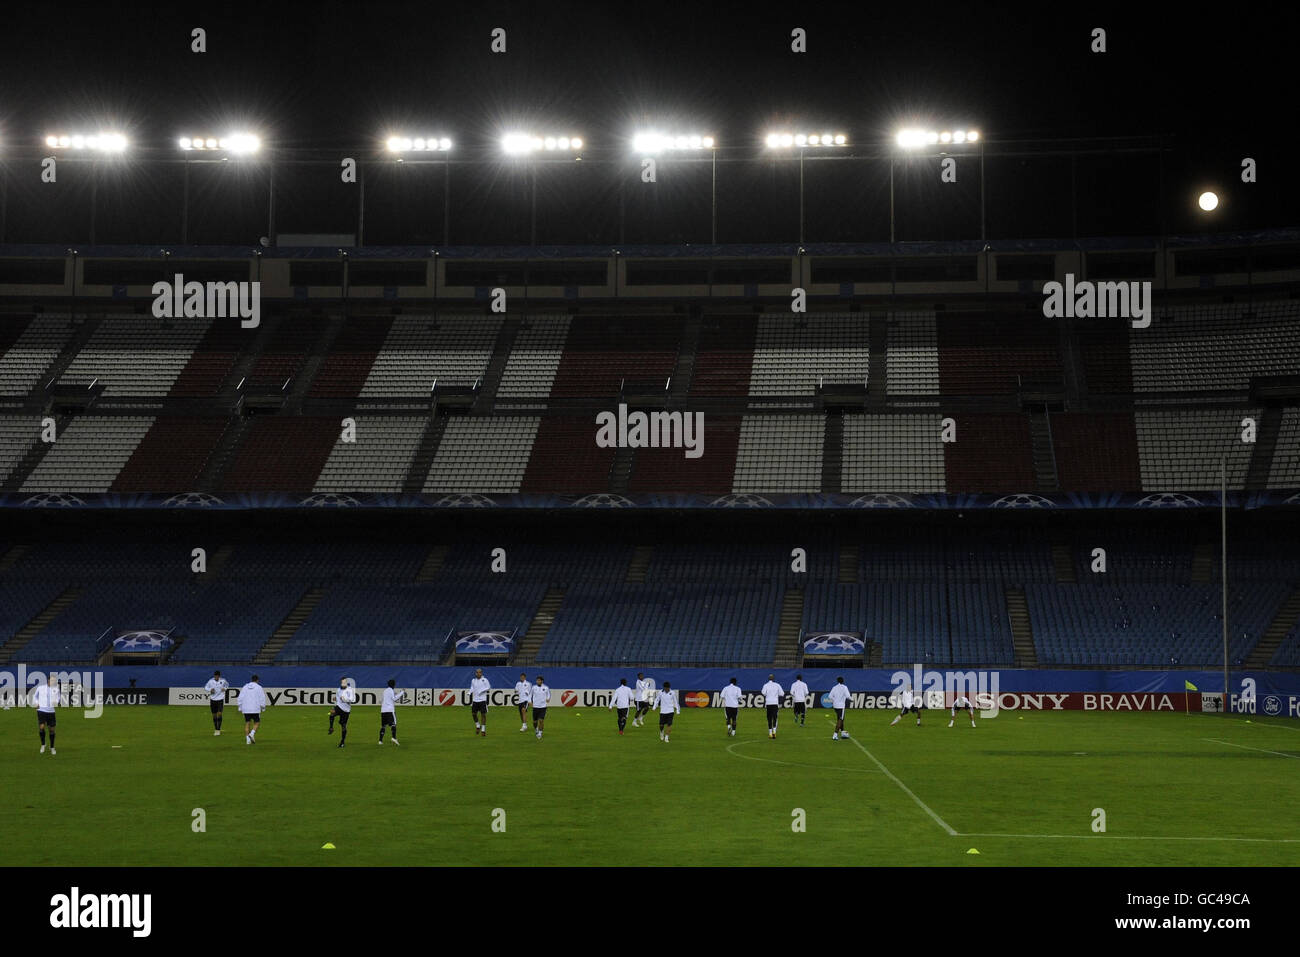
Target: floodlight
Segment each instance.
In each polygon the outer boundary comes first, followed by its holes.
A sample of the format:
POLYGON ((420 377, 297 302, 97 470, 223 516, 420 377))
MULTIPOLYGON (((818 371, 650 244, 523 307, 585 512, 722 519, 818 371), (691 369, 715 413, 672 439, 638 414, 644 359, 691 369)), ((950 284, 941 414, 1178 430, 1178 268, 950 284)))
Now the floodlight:
POLYGON ((772 133, 767 135, 765 142, 768 148, 788 148, 792 146, 802 149, 807 148, 820 148, 847 145, 847 138, 845 134, 835 134, 823 132, 815 133, 801 132, 797 133, 772 133))
POLYGON ((508 154, 516 155, 545 150, 550 152, 580 150, 583 142, 579 137, 550 135, 546 137, 519 133, 509 133, 502 138, 502 149, 508 154))
POLYGON ((77 134, 47 135, 44 139, 45 144, 50 147, 67 149, 86 150, 101 152, 123 152, 128 144, 124 135, 115 133, 77 134))
POLYGON ((1204 191, 1198 198, 1198 204, 1201 210, 1208 212, 1214 211, 1219 206, 1219 198, 1216 193, 1209 191, 1204 191))
POLYGON ((414 138, 406 136, 390 136, 385 141, 385 148, 390 152, 418 152, 445 151, 451 149, 451 140, 445 137, 441 138, 430 136, 419 136, 414 138))

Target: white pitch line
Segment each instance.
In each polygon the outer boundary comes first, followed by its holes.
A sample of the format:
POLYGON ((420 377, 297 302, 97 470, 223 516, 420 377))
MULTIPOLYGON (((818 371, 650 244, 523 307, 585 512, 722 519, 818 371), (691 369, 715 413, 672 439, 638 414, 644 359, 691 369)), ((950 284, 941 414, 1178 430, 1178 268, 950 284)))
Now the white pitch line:
POLYGON ((886 775, 905 793, 950 836, 961 836, 952 828, 914 793, 898 778, 891 772, 867 749, 854 737, 848 739, 867 755, 880 769, 886 775))
POLYGON ((1300 756, 1266 749, 1237 744, 1219 739, 1207 738, 1203 738, 1204 741, 1209 741, 1237 748, 1271 754, 1293 759, 1300 759, 1300 756))
POLYGON ((1300 838, 1288 839, 1208 836, 1201 837, 1193 836, 1136 836, 1101 834, 1023 834, 1001 833, 961 833, 953 836, 980 838, 1045 839, 1119 840, 1140 841, 1205 841, 1267 843, 1300 843, 1300 838))
POLYGON ((727 746, 726 750, 734 756, 748 760, 769 762, 787 766, 803 767, 821 770, 836 770, 857 773, 881 773, 880 771, 862 768, 835 767, 784 761, 775 759, 742 754, 732 749, 743 744, 757 743, 764 739, 753 739, 748 741, 735 742, 727 746))

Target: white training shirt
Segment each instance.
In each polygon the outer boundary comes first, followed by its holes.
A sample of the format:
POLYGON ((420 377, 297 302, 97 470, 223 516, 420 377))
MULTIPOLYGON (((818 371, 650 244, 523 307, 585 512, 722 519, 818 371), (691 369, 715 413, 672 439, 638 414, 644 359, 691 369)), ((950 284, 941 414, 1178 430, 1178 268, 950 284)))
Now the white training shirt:
POLYGON ((670 689, 658 691, 655 701, 655 707, 663 714, 680 713, 680 708, 677 703, 676 697, 676 693, 670 689))
POLYGON ((521 681, 516 683, 515 688, 516 704, 528 704, 530 699, 532 687, 531 683, 526 681, 521 681))
POLYGON ((238 706, 241 714, 260 714, 267 706, 267 696, 259 683, 250 682, 241 688, 238 697, 238 706))
POLYGON ((381 707, 381 713, 395 713, 395 707, 398 701, 402 699, 405 695, 405 691, 386 687, 383 692, 383 697, 381 707))
POLYGON ((491 685, 489 681, 486 677, 480 678, 476 677, 471 680, 470 686, 470 690, 473 702, 486 702, 491 685))
POLYGON ((766 705, 780 705, 784 693, 782 687, 773 680, 769 680, 763 687, 761 692, 765 699, 766 705))
POLYGON ((628 709, 632 701, 632 690, 625 685, 622 685, 614 690, 611 703, 611 707, 619 709, 628 709))
POLYGON ((901 708, 905 710, 913 707, 915 699, 913 691, 909 688, 904 688, 899 694, 901 708))
POLYGON ((537 684, 532 689, 532 704, 534 708, 541 707, 547 707, 551 696, 551 692, 549 688, 543 684, 537 684))
POLYGON ((218 678, 214 677, 207 682, 204 689, 208 694, 211 701, 217 701, 224 700, 225 695, 229 685, 227 681, 223 678, 218 678))
POLYGON ((845 685, 837 683, 829 692, 829 698, 833 707, 837 710, 841 710, 845 708, 850 697, 850 691, 845 685))
POLYGON ((955 700, 952 706, 954 710, 958 708, 971 708, 972 704, 967 696, 962 695, 955 700))
POLYGON ((57 686, 52 687, 47 684, 42 684, 32 690, 31 699, 36 710, 50 713, 54 712, 59 703, 59 690, 57 686))
POLYGON ((644 679, 639 679, 636 684, 636 695, 638 701, 647 702, 651 701, 654 696, 654 689, 655 687, 653 679, 646 678, 644 679))
POLYGON ((797 680, 792 685, 790 690, 794 703, 805 703, 809 693, 809 688, 807 684, 801 680, 797 680))
POLYGON ((720 691, 720 696, 723 706, 729 708, 739 708, 742 695, 742 689, 736 685, 729 684, 720 691))
POLYGON ((355 689, 350 686, 342 687, 336 692, 336 706, 341 712, 350 713, 351 708, 358 698, 355 689))

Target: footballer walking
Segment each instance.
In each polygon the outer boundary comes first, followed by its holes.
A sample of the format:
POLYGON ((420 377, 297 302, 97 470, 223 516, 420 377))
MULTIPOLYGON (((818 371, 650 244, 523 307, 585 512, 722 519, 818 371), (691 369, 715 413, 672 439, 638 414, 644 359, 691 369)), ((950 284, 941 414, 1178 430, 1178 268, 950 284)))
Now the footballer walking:
POLYGON ((222 676, 220 670, 216 670, 204 687, 205 692, 209 695, 210 710, 214 729, 214 736, 220 736, 222 723, 224 703, 229 684, 222 676))
POLYGON ((793 706, 793 714, 795 722, 801 726, 805 726, 806 714, 806 704, 809 693, 809 687, 803 680, 801 674, 797 674, 796 679, 790 690, 793 706))
POLYGON ((670 681, 665 681, 662 688, 655 697, 654 705, 660 714, 659 723, 659 738, 665 743, 669 743, 669 739, 675 714, 679 714, 680 710, 675 693, 671 689, 670 681))
POLYGON ((341 735, 338 747, 342 749, 345 745, 351 708, 358 698, 355 689, 350 683, 347 677, 340 677, 340 687, 336 695, 335 703, 329 715, 329 725, 327 734, 333 734, 336 717, 339 723, 341 735))
POLYGON ((611 700, 610 709, 617 711, 618 734, 624 735, 629 711, 632 701, 632 691, 627 685, 626 679, 620 679, 620 686, 614 690, 611 700))
POLYGON ((544 723, 552 691, 546 685, 542 676, 538 675, 531 692, 531 700, 533 716, 533 726, 535 730, 535 736, 539 740, 543 737, 544 723))
POLYGON ((470 684, 471 706, 471 711, 475 724, 476 734, 486 737, 486 723, 488 707, 488 697, 491 686, 489 681, 483 674, 482 669, 478 667, 470 684))
POLYGON ((520 733, 526 732, 528 728, 527 717, 531 694, 531 685, 528 681, 525 673, 520 673, 520 679, 515 686, 515 699, 521 721, 520 733))
POLYGON ((844 678, 840 676, 828 695, 832 707, 835 711, 836 717, 836 726, 831 739, 836 740, 849 737, 844 727, 844 717, 850 693, 844 682, 844 678))
POLYGON ((738 712, 742 694, 742 690, 737 683, 737 679, 732 677, 729 685, 723 688, 719 696, 725 711, 727 734, 735 737, 738 721, 738 712))
POLYGON ((241 688, 238 694, 238 705, 245 720, 246 744, 255 744, 256 734, 260 727, 260 715, 270 705, 265 692, 260 685, 258 675, 254 674, 249 682, 241 688))
POLYGON ((769 738, 775 740, 777 728, 779 711, 784 693, 780 684, 775 681, 774 674, 769 674, 769 679, 764 685, 761 692, 766 706, 769 738))
POLYGON ((396 704, 405 697, 405 690, 396 690, 395 679, 389 679, 387 686, 384 690, 381 705, 381 723, 378 744, 383 745, 385 729, 391 727, 391 738, 394 745, 401 745, 396 736, 397 724, 395 710, 396 704))
POLYGON ((56 709, 60 702, 60 695, 55 676, 50 674, 47 684, 36 687, 31 694, 31 700, 37 712, 38 730, 41 743, 39 753, 44 753, 46 748, 46 731, 48 727, 50 753, 55 756, 56 709))

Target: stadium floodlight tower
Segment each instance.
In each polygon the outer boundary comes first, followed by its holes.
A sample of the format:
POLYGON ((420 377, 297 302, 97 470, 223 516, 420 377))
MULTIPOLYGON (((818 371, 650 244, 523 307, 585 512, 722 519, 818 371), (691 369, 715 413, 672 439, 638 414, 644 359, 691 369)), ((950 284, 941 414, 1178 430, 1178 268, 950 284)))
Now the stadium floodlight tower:
POLYGON ((49 133, 42 139, 45 147, 63 152, 89 153, 91 194, 90 203, 90 241, 93 246, 96 236, 97 187, 98 183, 97 164, 100 158, 119 158, 126 152, 128 144, 127 138, 119 132, 101 131, 96 133, 49 133))
POLYGON ((846 133, 829 131, 824 128, 817 132, 770 131, 764 138, 764 145, 770 151, 799 150, 799 219, 798 242, 803 243, 805 239, 805 201, 804 178, 804 157, 807 150, 817 151, 842 149, 848 146, 848 138, 846 133))
MULTIPOLYGON (((717 206, 716 200, 717 142, 715 136, 695 133, 667 133, 649 130, 636 133, 632 138, 633 152, 645 157, 668 153, 688 154, 709 151, 711 167, 711 241, 716 244, 716 228, 717 206)), ((623 241, 623 198, 620 184, 620 242, 623 241)))
MULTIPOLYGON (((569 134, 543 135, 522 132, 508 132, 501 138, 501 148, 506 155, 517 159, 549 154, 553 156, 568 155, 578 160, 585 143, 582 137, 569 134)), ((536 245, 536 164, 530 165, 530 245, 536 245)))
MULTIPOLYGON (((449 242, 450 192, 450 154, 453 148, 453 140, 445 135, 422 134, 411 136, 404 133, 394 133, 384 139, 384 149, 399 165, 409 161, 417 164, 441 162, 443 169, 443 193, 444 245, 449 242)), ((364 164, 358 164, 359 206, 357 236, 359 245, 364 234, 365 190, 364 164)))
MULTIPOLYGON (((980 169, 980 240, 986 239, 985 216, 984 160, 984 138, 980 131, 972 128, 936 129, 921 127, 902 128, 895 134, 894 143, 898 150, 909 152, 930 149, 942 155, 951 151, 953 147, 975 146, 979 149, 980 169)), ((890 243, 895 242, 895 217, 894 154, 890 153, 890 243)))
POLYGON ((262 143, 260 137, 249 132, 237 131, 223 135, 191 134, 180 135, 177 140, 177 147, 184 153, 183 174, 182 220, 182 244, 188 243, 188 207, 190 168, 190 162, 227 162, 231 157, 249 156, 260 151, 262 143))
POLYGON ((425 154, 448 153, 452 148, 453 144, 451 138, 444 136, 417 136, 393 135, 385 138, 385 148, 387 152, 397 155, 400 162, 403 155, 408 153, 425 154))

